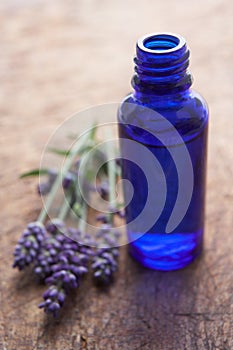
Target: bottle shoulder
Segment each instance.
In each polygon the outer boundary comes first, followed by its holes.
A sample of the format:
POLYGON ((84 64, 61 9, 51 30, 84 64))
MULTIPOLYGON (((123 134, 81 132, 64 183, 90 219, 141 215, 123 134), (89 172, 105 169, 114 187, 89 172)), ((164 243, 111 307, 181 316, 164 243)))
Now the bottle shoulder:
POLYGON ((209 113, 209 112, 207 103, 203 96, 195 90, 191 89, 187 95, 171 98, 173 97, 168 98, 165 96, 156 97, 153 102, 153 98, 147 102, 141 102, 138 100, 136 100, 133 93, 129 93, 129 94, 125 96, 120 105, 127 103, 132 103, 145 108, 151 109, 162 114, 170 111, 170 113, 175 113, 180 110, 185 110, 190 111, 192 110, 197 112, 196 115, 199 112, 204 113, 207 118, 209 113))
POLYGON ((135 99, 132 93, 128 94, 123 100, 119 108, 118 119, 126 123, 131 123, 143 129, 160 131, 161 132, 168 127, 168 123, 177 130, 180 135, 187 141, 200 133, 208 124, 208 107, 204 98, 195 90, 190 90, 188 95, 184 98, 171 100, 169 102, 163 95, 159 102, 158 100, 151 104, 145 103, 141 103, 135 99))

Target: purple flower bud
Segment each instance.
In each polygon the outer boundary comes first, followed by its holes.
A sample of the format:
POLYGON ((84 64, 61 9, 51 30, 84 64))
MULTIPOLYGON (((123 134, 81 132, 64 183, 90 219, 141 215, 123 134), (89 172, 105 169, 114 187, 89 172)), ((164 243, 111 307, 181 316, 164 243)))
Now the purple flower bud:
POLYGON ((113 206, 109 206, 109 211, 113 214, 117 215, 122 219, 126 218, 125 217, 125 211, 122 209, 118 209, 117 207, 113 206))
POLYGON ((107 235, 105 240, 106 242, 109 246, 114 246, 116 242, 117 241, 113 238, 115 237, 108 236, 107 235))
POLYGON ((101 276, 102 272, 101 270, 98 270, 94 272, 94 277, 96 277, 96 278, 101 276))
POLYGON ((78 241, 80 238, 81 234, 80 230, 75 229, 73 228, 69 228, 67 233, 69 238, 75 241, 78 241))
POLYGON ((59 263, 67 264, 68 262, 68 261, 67 257, 62 255, 59 259, 59 263))
POLYGON ((49 178, 48 180, 51 185, 53 185, 53 184, 55 181, 57 177, 58 172, 54 169, 49 169, 48 176, 49 174, 49 178))
POLYGON ((43 302, 39 304, 38 307, 40 308, 44 308, 45 306, 45 302, 43 302))
POLYGON ((32 243, 30 240, 26 240, 23 245, 24 245, 25 248, 30 248, 32 243))
POLYGON ((96 217, 96 221, 99 221, 106 224, 107 223, 109 222, 109 219, 107 215, 103 214, 98 214, 96 217))
POLYGON ((47 182, 42 182, 44 183, 39 183, 37 186, 37 190, 38 194, 42 195, 46 195, 47 194, 50 192, 51 188, 50 184, 47 182))
POLYGON ((51 303, 48 307, 48 310, 53 313, 54 313, 60 309, 60 307, 59 303, 55 302, 51 303))
POLYGON ((92 263, 91 267, 93 268, 91 269, 97 269, 101 267, 103 263, 104 262, 100 259, 96 259, 97 260, 93 263, 92 263))
POLYGON ((65 300, 66 296, 64 292, 59 292, 57 298, 57 299, 61 306, 62 306, 65 300))
POLYGON ((34 272, 38 275, 40 275, 41 274, 43 270, 42 271, 42 267, 36 267, 34 270, 34 272))
POLYGON ((116 213, 121 219, 125 219, 125 211, 124 210, 120 210, 116 213))
POLYGON ((50 292, 50 288, 43 293, 43 297, 45 300, 49 298, 50 292))
POLYGON ((48 176, 47 181, 39 183, 37 187, 37 190, 39 194, 44 195, 48 194, 50 192, 53 185, 56 179, 57 175, 57 171, 50 169, 48 172, 48 176))
POLYGON ((100 194, 103 199, 106 199, 108 197, 109 193, 109 185, 108 181, 102 181, 100 185, 97 188, 97 190, 100 194))
POLYGON ((116 158, 115 161, 117 166, 121 167, 122 165, 122 158, 116 158))
POLYGON ((50 298, 53 298, 57 296, 58 294, 58 293, 57 289, 53 288, 51 289, 49 294, 50 298))
POLYGON ((111 271, 109 267, 107 266, 104 270, 105 275, 109 276, 111 273, 111 271))
POLYGON ((83 266, 78 266, 80 267, 76 267, 75 272, 77 276, 79 274, 82 275, 88 272, 88 269, 87 268, 83 266))
POLYGON ((52 313, 54 317, 56 317, 62 305, 63 304, 59 302, 58 297, 59 294, 63 292, 61 291, 59 292, 55 286, 55 288, 51 288, 51 286, 43 295, 44 301, 37 306, 40 308, 44 308, 44 311, 47 313, 52 313))
POLYGON ((52 234, 55 235, 56 233, 56 235, 63 231, 65 229, 65 225, 64 224, 61 220, 57 219, 53 219, 53 220, 49 222, 46 226, 47 231, 52 234))
POLYGON ((69 172, 65 175, 65 176, 62 183, 64 189, 66 190, 70 188, 74 183, 75 179, 75 175, 73 173, 69 172))

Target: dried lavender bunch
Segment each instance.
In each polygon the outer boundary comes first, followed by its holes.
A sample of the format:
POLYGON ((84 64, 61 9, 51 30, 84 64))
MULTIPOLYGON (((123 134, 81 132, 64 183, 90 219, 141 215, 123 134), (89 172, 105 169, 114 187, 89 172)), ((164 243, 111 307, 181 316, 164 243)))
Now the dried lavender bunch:
MULTIPOLYGON (((39 308, 44 308, 45 313, 51 313, 56 317, 63 304, 70 290, 78 287, 82 276, 88 272, 88 267, 87 267, 92 251, 88 244, 90 243, 88 236, 84 237, 82 243, 75 241, 68 237, 63 236, 62 243, 62 248, 49 268, 50 268, 51 275, 44 280, 49 286, 48 290, 43 295, 44 301, 39 306, 39 308)), ((60 235, 56 235, 55 238, 59 237, 59 245, 61 242, 60 235)), ((79 236, 81 239, 80 233, 77 233, 79 236)), ((74 234, 74 230, 70 233, 74 234)))
POLYGON ((13 267, 18 267, 19 270, 21 270, 32 263, 38 255, 40 251, 41 245, 45 237, 46 233, 44 226, 39 222, 33 222, 28 224, 26 230, 24 231, 15 248, 14 255, 14 260, 13 267))
MULTIPOLYGON (((91 267, 96 281, 107 284, 113 279, 113 275, 117 268, 117 260, 119 252, 118 245, 119 234, 116 230, 112 230, 113 226, 113 218, 115 214, 122 216, 121 210, 110 209, 110 214, 99 216, 97 220, 103 222, 98 232, 97 237, 100 243, 96 249, 92 248, 95 244, 91 240, 89 236, 83 233, 85 230, 85 215, 83 209, 85 206, 76 185, 80 159, 74 168, 72 165, 79 151, 82 156, 87 148, 85 142, 81 142, 69 155, 65 163, 61 174, 55 171, 48 169, 43 169, 43 175, 48 175, 48 181, 39 185, 38 190, 40 194, 49 194, 46 200, 46 206, 42 209, 37 222, 28 225, 27 229, 20 240, 15 250, 15 256, 14 267, 21 269, 33 262, 35 274, 49 286, 43 296, 44 301, 38 306, 56 317, 59 311, 63 306, 67 296, 71 290, 78 287, 82 276, 88 272, 88 266, 91 259, 92 259, 91 267), (62 179, 62 186, 66 193, 67 200, 63 203, 59 211, 59 220, 54 220, 47 225, 45 229, 42 223, 46 220, 47 212, 55 199, 55 195, 59 188, 62 179), (79 230, 65 227, 64 220, 71 207, 76 208, 82 219, 80 225, 79 230)), ((115 178, 117 175, 115 162, 114 160, 115 167, 107 166, 108 172, 108 176, 103 178, 100 175, 100 185, 97 189, 103 198, 109 198, 112 208, 114 208, 116 203, 113 195, 115 184, 115 178)), ((92 188, 90 184, 90 176, 86 175, 82 185, 88 194, 92 188)), ((41 172, 38 168, 24 175, 24 176, 39 175, 41 172)), ((99 174, 106 174, 106 168, 99 174)), ((91 137, 87 135, 86 141, 91 137)), ((95 135, 92 133, 91 138, 95 135)))

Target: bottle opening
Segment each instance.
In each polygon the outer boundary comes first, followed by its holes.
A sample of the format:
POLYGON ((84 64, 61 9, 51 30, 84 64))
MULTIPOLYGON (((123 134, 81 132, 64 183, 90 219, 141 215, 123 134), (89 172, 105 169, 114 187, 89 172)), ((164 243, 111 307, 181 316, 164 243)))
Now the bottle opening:
POLYGON ((180 41, 178 37, 172 35, 166 34, 158 34, 146 38, 143 42, 144 47, 147 49, 154 51, 167 51, 175 48, 179 45, 180 41))
POLYGON ((148 35, 146 35, 140 38, 137 43, 137 49, 140 53, 136 52, 138 56, 141 53, 146 53, 157 56, 166 55, 166 56, 170 54, 176 53, 181 50, 183 52, 187 51, 186 42, 184 38, 180 35, 167 32, 169 33, 152 33, 148 35))
POLYGON ((134 97, 141 101, 145 98, 147 102, 152 95, 154 99, 155 96, 168 95, 179 93, 188 90, 192 83, 192 77, 188 70, 189 64, 189 51, 187 47, 185 39, 181 35, 168 32, 157 33, 155 32, 144 36, 139 39, 136 46, 136 57, 134 58, 135 66, 135 73, 132 79, 132 83, 135 93, 134 97))

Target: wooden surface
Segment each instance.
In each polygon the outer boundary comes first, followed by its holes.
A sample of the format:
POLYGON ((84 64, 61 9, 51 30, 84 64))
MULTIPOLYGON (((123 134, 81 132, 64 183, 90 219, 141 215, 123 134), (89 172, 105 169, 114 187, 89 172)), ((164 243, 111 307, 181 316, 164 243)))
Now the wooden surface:
POLYGON ((141 2, 130 0, 112 0, 14 1, 1 1, 0 8, 0 24, 1 28, 0 53, 1 168, 1 204, 0 217, 1 263, 0 349, 8 350, 49 349, 68 350, 74 349, 133 350, 200 350, 204 349, 233 350, 232 294, 233 270, 232 248, 233 244, 232 230, 233 225, 232 208, 233 197, 232 180, 233 175, 232 162, 232 86, 232 2, 224 0, 170 1, 145 0, 141 2), (41 203, 35 192, 35 181, 18 181, 18 173, 38 166, 41 153, 45 143, 52 132, 68 116, 84 108, 107 102, 117 102, 129 91, 135 40, 140 36, 152 31, 171 31, 181 33, 186 37, 192 52, 192 62, 191 69, 195 79, 195 88, 203 93, 210 106, 211 118, 209 150, 207 208, 204 252, 200 259, 185 269, 175 272, 165 273, 147 270, 141 267, 128 256, 126 247, 121 249, 120 266, 115 284, 107 290, 99 291, 87 278, 78 292, 73 294, 59 318, 55 321, 47 317, 37 307, 45 287, 36 285, 32 277, 11 268, 13 247, 26 224, 35 219, 41 207, 41 203))

